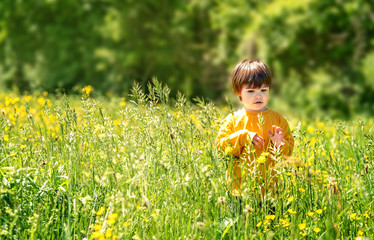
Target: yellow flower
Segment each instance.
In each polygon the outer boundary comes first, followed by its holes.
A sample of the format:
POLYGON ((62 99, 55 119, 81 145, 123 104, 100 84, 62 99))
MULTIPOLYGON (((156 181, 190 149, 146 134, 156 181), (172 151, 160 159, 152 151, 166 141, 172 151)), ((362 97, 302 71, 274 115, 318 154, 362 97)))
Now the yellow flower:
POLYGON ((318 227, 317 227, 313 229, 315 233, 318 233, 322 230, 318 227))
POLYGON ((265 157, 269 156, 271 154, 268 152, 264 152, 260 155, 263 155, 265 157))
POLYGON ((96 213, 96 214, 100 216, 101 215, 104 213, 105 209, 105 207, 100 207, 99 211, 96 213))
POLYGON ((308 235, 304 232, 300 232, 300 235, 304 236, 308 235))
POLYGON ((225 153, 228 155, 232 154, 233 150, 234 150, 231 146, 227 146, 225 149, 225 153))
POLYGON ((264 152, 262 153, 261 153, 260 157, 257 158, 256 161, 258 164, 265 164, 270 153, 268 152, 264 152))
POLYGON ((358 233, 361 237, 364 233, 362 230, 359 230, 358 233))
POLYGON ((126 102, 120 102, 120 106, 122 107, 126 106, 126 102))
POLYGON ((323 210, 322 209, 318 209, 317 211, 316 209, 316 213, 320 215, 322 214, 323 210))
POLYGON ((304 223, 300 223, 302 224, 298 224, 298 228, 301 230, 304 230, 306 228, 306 224, 304 223))
POLYGON ((122 122, 119 120, 114 120, 113 123, 116 127, 117 126, 122 122))
POLYGON ((119 216, 118 215, 117 213, 111 213, 110 215, 109 213, 108 219, 115 219, 119 216))
POLYGON ((264 219, 269 220, 274 220, 275 219, 275 215, 268 215, 264 217, 266 218, 264 219))
POLYGON ((100 231, 95 231, 94 233, 93 231, 92 237, 95 238, 100 238, 104 236, 100 231))
POLYGON ((314 128, 312 126, 308 126, 307 129, 307 130, 309 133, 313 133, 314 132, 314 128))
POLYGON ((3 137, 5 142, 8 142, 9 140, 9 135, 4 135, 3 137))
POLYGON ((108 228, 105 234, 105 237, 110 238, 112 235, 112 229, 109 228, 109 230, 108 228))
POLYGON ((298 192, 302 192, 300 193, 305 192, 305 189, 301 188, 297 189, 300 191, 298 192))
POLYGON ((45 98, 41 97, 40 96, 37 100, 38 102, 41 106, 45 106, 45 102, 46 102, 45 98))
POLYGON ((292 202, 294 199, 294 197, 292 196, 288 198, 287 197, 288 202, 292 202))
POLYGON ((107 223, 110 225, 113 225, 114 224, 116 220, 113 218, 109 218, 111 219, 108 219, 107 223))
POLYGON ((126 227, 130 226, 131 224, 129 222, 125 222, 122 224, 126 227))
POLYGON ((262 224, 262 222, 260 222, 256 224, 256 227, 260 227, 262 224))
POLYGON ((287 223, 287 220, 282 218, 280 218, 279 221, 279 223, 283 225, 287 223))
POLYGON ((98 231, 102 229, 102 226, 99 224, 95 224, 94 227, 95 230, 98 231))
POLYGON ((307 215, 311 217, 314 215, 314 212, 308 212, 307 215))
POLYGON ((82 92, 87 94, 88 95, 89 95, 93 88, 91 85, 87 85, 89 86, 85 86, 82 90, 82 92))
POLYGON ((259 164, 265 164, 267 159, 264 155, 262 155, 256 159, 256 162, 259 164))
POLYGON ((351 215, 350 213, 350 218, 355 219, 357 214, 356 213, 352 213, 351 215))
POLYGON ((296 214, 297 212, 292 209, 288 209, 287 211, 291 214, 296 214))

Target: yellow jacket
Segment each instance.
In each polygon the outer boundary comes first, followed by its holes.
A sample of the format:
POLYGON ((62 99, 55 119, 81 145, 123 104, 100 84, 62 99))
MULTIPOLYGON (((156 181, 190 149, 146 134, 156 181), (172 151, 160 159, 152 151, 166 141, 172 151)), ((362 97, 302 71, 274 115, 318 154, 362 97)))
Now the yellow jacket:
MULTIPOLYGON (((273 125, 279 126, 282 130, 284 138, 284 144, 279 149, 282 155, 289 156, 292 154, 294 142, 288 123, 282 115, 269 109, 262 112, 247 112, 244 108, 236 112, 229 114, 224 120, 222 124, 218 135, 216 139, 216 145, 218 149, 226 150, 226 153, 234 156, 234 164, 232 170, 228 172, 228 179, 233 195, 241 195, 241 188, 243 163, 245 159, 246 172, 253 170, 256 166, 255 161, 260 157, 262 152, 269 152, 272 145, 267 131, 270 130, 273 132, 273 125), (261 149, 251 144, 253 137, 257 134, 264 138, 264 147, 261 149), (247 153, 248 145, 250 145, 251 153, 247 153)), ((268 167, 272 168, 275 164, 274 160, 268 155, 265 160, 266 164, 260 164, 258 168, 265 181, 265 188, 267 188, 266 174, 268 167)), ((273 168, 270 173, 271 177, 275 175, 275 171, 273 168)), ((264 187, 260 186, 264 194, 264 187)), ((275 180, 269 180, 272 182, 275 180)))

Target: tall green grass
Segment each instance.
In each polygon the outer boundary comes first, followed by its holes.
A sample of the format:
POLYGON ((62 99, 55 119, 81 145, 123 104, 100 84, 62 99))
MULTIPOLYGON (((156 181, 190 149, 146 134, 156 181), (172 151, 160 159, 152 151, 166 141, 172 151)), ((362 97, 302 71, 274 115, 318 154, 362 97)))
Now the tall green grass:
POLYGON ((131 95, 125 99, 95 100, 89 87, 83 89, 82 98, 78 101, 72 97, 48 98, 47 94, 28 96, 0 95, 0 180, 0 239, 339 239, 374 239, 373 138, 373 118, 362 121, 340 122, 336 121, 322 122, 315 121, 305 122, 289 119, 295 139, 294 157, 282 160, 278 166, 280 186, 277 193, 268 193, 262 202, 252 190, 246 191, 241 199, 232 197, 226 185, 227 156, 213 147, 220 123, 228 111, 215 107, 213 103, 198 99, 192 105, 180 93, 176 99, 169 99, 169 89, 155 80, 146 94, 135 84, 131 95))

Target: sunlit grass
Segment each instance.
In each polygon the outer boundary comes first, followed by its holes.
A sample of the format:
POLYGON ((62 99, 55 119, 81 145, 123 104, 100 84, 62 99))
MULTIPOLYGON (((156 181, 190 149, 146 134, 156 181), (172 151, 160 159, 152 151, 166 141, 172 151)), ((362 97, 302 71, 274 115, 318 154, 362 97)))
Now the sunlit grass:
POLYGON ((95 91, 90 87, 83 88, 81 100, 75 97, 49 97, 47 93, 24 96, 5 94, 0 95, 0 178, 0 239, 206 239, 263 239, 267 238, 284 239, 338 239, 373 238, 374 193, 373 186, 373 119, 347 122, 332 121, 326 122, 313 121, 305 122, 289 119, 295 139, 295 147, 293 157, 281 161, 277 166, 279 182, 278 192, 266 194, 265 201, 261 202, 253 190, 246 191, 241 200, 231 196, 226 185, 226 155, 215 149, 214 142, 221 121, 227 113, 206 102, 197 99, 195 104, 190 104, 181 94, 175 99, 169 99, 169 90, 156 81, 146 96, 136 85, 130 97, 98 101, 90 97, 95 91))

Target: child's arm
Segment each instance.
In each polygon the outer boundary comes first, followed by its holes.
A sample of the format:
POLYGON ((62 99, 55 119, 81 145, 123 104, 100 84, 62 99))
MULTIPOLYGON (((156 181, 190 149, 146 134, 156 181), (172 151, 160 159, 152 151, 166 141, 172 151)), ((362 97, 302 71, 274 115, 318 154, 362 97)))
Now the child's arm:
POLYGON ((235 156, 240 156, 244 146, 249 143, 247 142, 252 140, 256 134, 255 132, 250 132, 246 129, 235 131, 233 124, 234 119, 230 116, 228 116, 225 120, 221 127, 218 135, 216 139, 216 144, 217 148, 225 150, 226 146, 231 146, 232 150, 231 154, 235 156))

